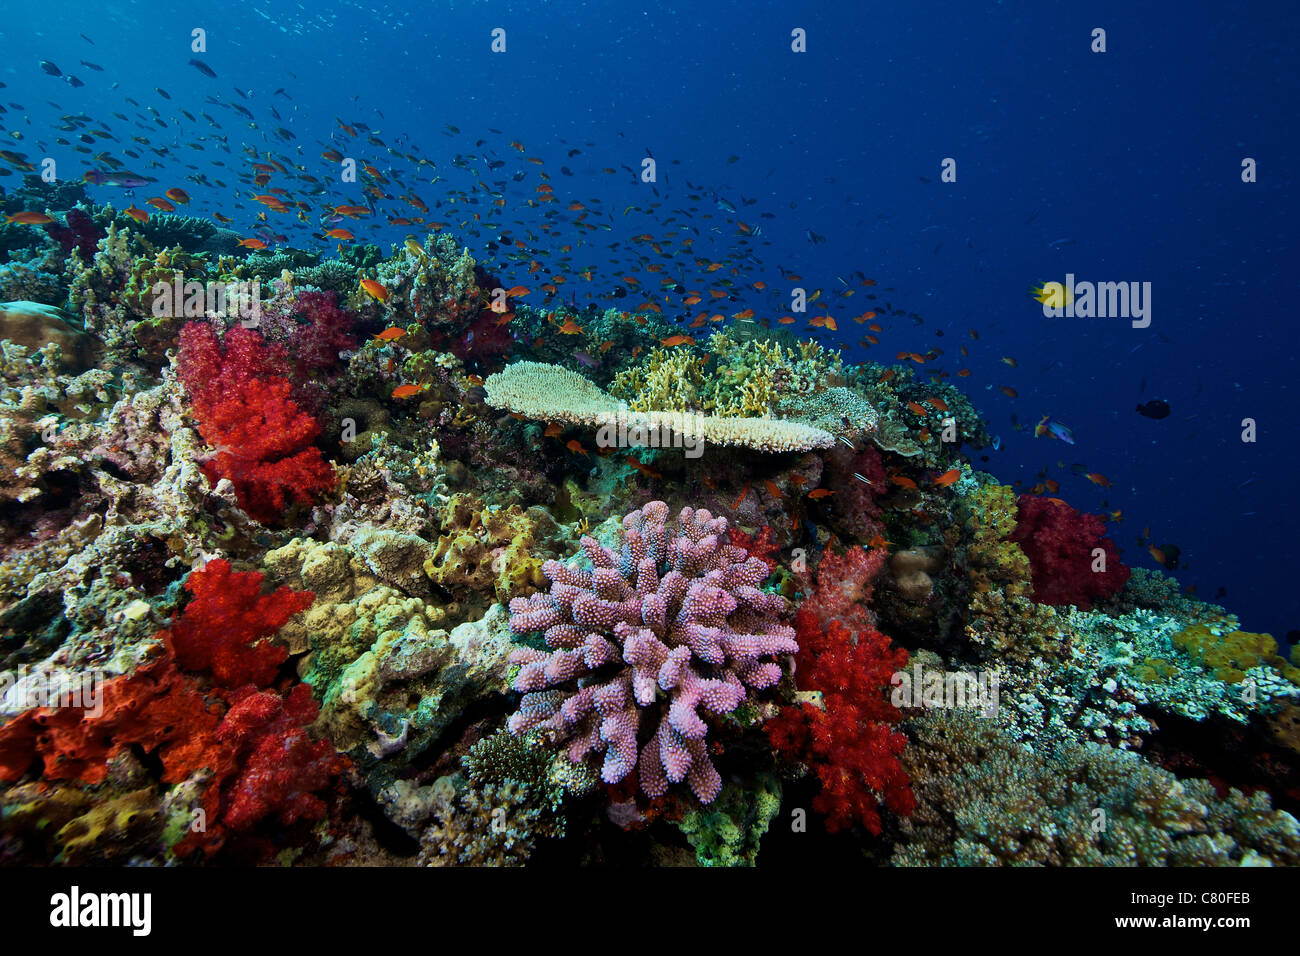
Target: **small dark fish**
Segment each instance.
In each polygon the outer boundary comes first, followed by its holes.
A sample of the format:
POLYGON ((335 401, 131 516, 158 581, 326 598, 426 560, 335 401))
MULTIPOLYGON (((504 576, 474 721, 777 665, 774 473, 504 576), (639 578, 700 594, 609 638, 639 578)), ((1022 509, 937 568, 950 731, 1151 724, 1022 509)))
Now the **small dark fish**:
POLYGON ((40 62, 40 66, 43 71, 49 75, 56 76, 61 76, 62 74, 61 70, 51 61, 43 60, 40 62))
POLYGON ((64 78, 69 85, 75 88, 83 87, 85 83, 73 75, 69 75, 64 78))
POLYGON ((101 66, 88 61, 83 60, 79 62, 81 65, 98 72, 103 72, 104 68, 101 66))
POLYGON ((1171 408, 1167 401, 1158 399, 1154 399, 1136 406, 1136 411, 1145 417, 1157 420, 1163 419, 1167 417, 1171 414, 1171 408))
POLYGON ((159 87, 155 87, 155 92, 162 96, 165 99, 170 100, 171 96, 164 90, 159 87))
POLYGON ((217 74, 208 65, 197 59, 192 59, 188 61, 190 65, 194 66, 197 70, 210 78, 217 78, 217 74))
POLYGON ((78 35, 84 40, 94 46, 94 41, 92 40, 83 33, 78 35))

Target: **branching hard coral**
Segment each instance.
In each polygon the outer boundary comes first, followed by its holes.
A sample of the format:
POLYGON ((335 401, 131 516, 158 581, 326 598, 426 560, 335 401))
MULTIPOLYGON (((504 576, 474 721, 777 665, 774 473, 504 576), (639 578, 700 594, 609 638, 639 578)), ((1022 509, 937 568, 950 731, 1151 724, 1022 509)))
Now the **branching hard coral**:
POLYGON ((728 522, 703 511, 683 508, 675 530, 668 527, 669 506, 656 500, 624 517, 622 548, 617 552, 586 536, 580 544, 592 568, 580 570, 551 560, 542 568, 553 583, 550 593, 511 601, 511 628, 520 634, 543 630, 550 652, 520 648, 511 659, 522 665, 513 687, 526 693, 508 728, 521 734, 535 727, 568 744, 568 759, 576 764, 593 752, 604 752, 602 777, 607 784, 620 782, 636 770, 642 790, 653 798, 666 794, 669 784, 686 781, 703 804, 716 798, 722 781, 706 750, 707 718, 730 714, 751 692, 773 686, 783 674, 776 658, 798 651, 792 628, 777 622, 786 609, 785 599, 757 589, 769 572, 764 562, 722 542, 728 522), (659 723, 643 744, 642 711, 658 713, 659 723))
POLYGON ((787 349, 777 342, 757 339, 741 340, 724 331, 711 336, 706 350, 654 348, 639 364, 625 369, 615 376, 609 390, 615 397, 626 401, 632 410, 646 412, 658 410, 691 411, 723 418, 743 417, 795 419, 829 431, 875 428, 875 413, 868 403, 840 387, 826 388, 827 381, 843 381, 839 354, 807 340, 787 349), (841 418, 853 419, 853 425, 843 426, 841 418))
POLYGON ((780 809, 782 787, 772 774, 760 774, 752 787, 728 784, 712 806, 689 809, 676 824, 696 851, 696 860, 702 866, 755 866, 762 838, 780 809))
POLYGON ((1016 532, 1018 512, 1015 491, 1007 486, 984 484, 959 499, 958 516, 963 519, 965 548, 964 562, 973 590, 980 595, 998 588, 1006 600, 1014 601, 1029 594, 1031 577, 1030 563, 1018 544, 1011 538, 1016 532))
POLYGON ((902 838, 893 856, 896 865, 1063 865, 1078 866, 1295 864, 1300 862, 1300 825, 1287 813, 1274 810, 1262 791, 1249 798, 1234 790, 1221 800, 1207 780, 1180 780, 1131 752, 1069 741, 1037 753, 1021 747, 994 722, 963 711, 932 711, 909 723, 911 743, 902 758, 918 799, 914 814, 900 823, 902 838))

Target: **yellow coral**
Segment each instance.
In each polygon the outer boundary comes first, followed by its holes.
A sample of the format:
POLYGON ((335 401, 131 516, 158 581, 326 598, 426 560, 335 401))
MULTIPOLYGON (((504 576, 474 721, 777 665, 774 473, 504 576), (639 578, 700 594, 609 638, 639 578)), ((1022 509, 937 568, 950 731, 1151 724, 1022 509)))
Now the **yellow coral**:
POLYGON ((1216 678, 1227 683, 1238 683, 1245 679, 1245 671, 1264 665, 1272 667, 1293 683, 1300 684, 1300 670, 1279 655, 1276 641, 1271 635, 1235 630, 1223 633, 1204 624, 1193 624, 1172 637, 1174 645, 1211 670, 1216 678))
POLYGON ((1031 572, 1028 560, 1017 543, 1008 540, 1016 527, 1017 509, 1015 492, 1011 487, 991 484, 979 487, 962 500, 961 511, 965 518, 965 527, 969 540, 966 552, 967 572, 977 592, 984 592, 1000 586, 1012 600, 1026 596, 1030 590, 1031 572))
POLYGON ((541 539, 551 539, 560 532, 546 509, 533 507, 526 511, 518 506, 488 509, 473 495, 461 493, 453 496, 444 510, 442 534, 424 565, 425 572, 433 582, 453 593, 492 591, 496 599, 504 603, 546 586, 546 579, 541 570, 544 559, 541 539))

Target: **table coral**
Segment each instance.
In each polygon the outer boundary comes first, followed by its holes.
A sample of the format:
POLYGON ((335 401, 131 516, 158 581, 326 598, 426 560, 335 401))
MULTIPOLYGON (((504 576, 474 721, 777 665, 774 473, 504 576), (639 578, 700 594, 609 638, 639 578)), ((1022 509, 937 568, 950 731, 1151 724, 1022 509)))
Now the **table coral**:
POLYGON ((551 592, 510 602, 511 626, 518 634, 543 631, 550 652, 521 648, 511 656, 521 667, 513 687, 526 693, 508 727, 518 735, 536 727, 568 743, 567 756, 575 764, 593 752, 604 752, 602 780, 615 784, 636 770, 642 790, 650 797, 662 796, 671 784, 686 780, 701 803, 712 802, 723 783, 706 750, 707 717, 731 713, 753 691, 773 686, 783 674, 777 657, 797 651, 793 629, 777 622, 786 609, 784 598, 757 589, 769 572, 764 562, 721 540, 729 523, 706 512, 684 507, 673 530, 668 527, 669 506, 656 500, 624 517, 622 546, 618 552, 585 535, 580 545, 592 568, 581 569, 550 560, 543 569, 553 583, 551 592), (659 711, 659 724, 643 745, 640 736, 642 710, 659 711))

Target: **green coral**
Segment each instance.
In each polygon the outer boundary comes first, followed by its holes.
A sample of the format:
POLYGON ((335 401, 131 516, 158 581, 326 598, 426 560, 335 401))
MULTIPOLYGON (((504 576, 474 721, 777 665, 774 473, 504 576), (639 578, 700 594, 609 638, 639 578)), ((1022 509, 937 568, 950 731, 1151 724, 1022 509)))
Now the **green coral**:
POLYGON ((695 851, 700 866, 755 866, 761 841, 779 811, 781 802, 781 786, 772 774, 760 773, 750 787, 727 783, 717 798, 707 807, 698 807, 684 814, 677 824, 695 851))
POLYGON ((626 368, 615 376, 609 390, 635 410, 695 411, 721 417, 771 417, 779 412, 783 403, 793 405, 796 416, 823 414, 826 410, 815 404, 805 409, 819 390, 843 384, 844 376, 840 354, 811 341, 799 341, 788 347, 773 339, 741 338, 728 331, 713 333, 704 349, 689 345, 653 349, 639 365, 626 368))

